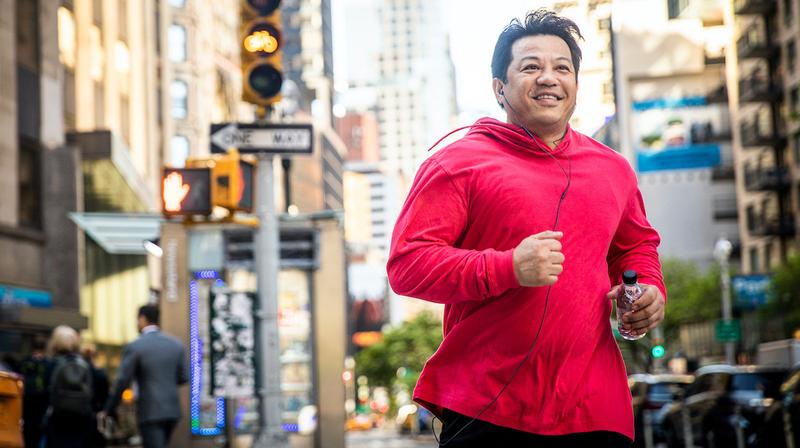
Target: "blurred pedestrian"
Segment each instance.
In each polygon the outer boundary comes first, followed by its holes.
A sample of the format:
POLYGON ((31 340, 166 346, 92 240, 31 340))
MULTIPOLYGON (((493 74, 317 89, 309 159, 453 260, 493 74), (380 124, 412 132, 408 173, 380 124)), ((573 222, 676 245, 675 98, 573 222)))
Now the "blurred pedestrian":
POLYGON ((23 431, 25 446, 38 448, 42 439, 44 419, 49 403, 49 385, 52 372, 52 361, 46 356, 47 340, 43 335, 36 335, 32 342, 31 354, 22 363, 20 370, 24 383, 23 408, 23 431))
POLYGON ((161 332, 159 328, 159 309, 157 305, 144 305, 139 310, 136 324, 142 336, 124 348, 122 360, 112 392, 99 418, 113 415, 120 401, 123 391, 135 380, 138 386, 138 394, 136 402, 138 425, 144 448, 161 448, 167 446, 173 430, 181 415, 181 408, 178 390, 178 386, 188 381, 188 367, 183 345, 176 339, 161 332))
POLYGON ((77 332, 72 328, 63 325, 55 328, 50 341, 50 349, 54 357, 54 368, 49 386, 50 392, 50 401, 46 418, 46 448, 83 448, 90 446, 92 429, 92 411, 91 404, 93 396, 91 368, 79 354, 80 340, 77 332))
POLYGON ((443 420, 440 446, 627 447, 633 438, 633 416, 625 366, 608 319, 625 270, 636 270, 645 293, 622 319, 624 330, 638 336, 656 327, 664 318, 665 291, 657 250, 661 238, 648 222, 634 171, 623 155, 572 129, 568 123, 576 105, 581 52, 577 42, 582 36, 575 22, 543 9, 511 22, 498 37, 492 60, 493 90, 499 106, 506 112, 505 122, 483 117, 472 125, 466 136, 433 154, 420 167, 394 229, 387 269, 391 286, 398 294, 444 304, 443 342, 423 368, 413 398, 443 420))
POLYGON ((105 370, 97 367, 95 363, 96 351, 96 346, 93 344, 85 344, 81 350, 82 357, 90 366, 92 373, 93 390, 92 407, 92 421, 93 433, 91 446, 98 448, 106 447, 106 442, 105 435, 99 430, 98 423, 97 414, 103 410, 109 396, 109 382, 107 374, 105 370))

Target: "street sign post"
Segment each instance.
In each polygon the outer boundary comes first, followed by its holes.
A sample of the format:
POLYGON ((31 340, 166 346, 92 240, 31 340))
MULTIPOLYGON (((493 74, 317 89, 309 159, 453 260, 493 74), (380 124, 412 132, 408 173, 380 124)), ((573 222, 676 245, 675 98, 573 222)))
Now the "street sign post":
POLYGON ((238 148, 239 153, 262 154, 312 154, 313 140, 312 124, 235 123, 211 124, 210 137, 212 153, 225 153, 231 147, 238 148))

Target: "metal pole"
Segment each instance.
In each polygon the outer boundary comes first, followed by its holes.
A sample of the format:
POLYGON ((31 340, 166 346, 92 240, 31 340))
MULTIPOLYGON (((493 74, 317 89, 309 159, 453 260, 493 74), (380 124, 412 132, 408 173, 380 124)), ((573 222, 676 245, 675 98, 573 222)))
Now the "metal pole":
POLYGON ((279 264, 279 232, 277 215, 275 211, 274 186, 273 155, 258 154, 259 161, 257 189, 257 216, 261 224, 255 234, 255 255, 259 305, 257 313, 260 341, 259 348, 261 387, 259 391, 261 412, 260 417, 260 432, 254 446, 259 447, 288 447, 288 438, 282 428, 282 403, 280 375, 281 371, 278 323, 277 283, 279 264))
MULTIPOLYGON (((730 324, 732 320, 732 311, 730 291, 729 254, 720 258, 721 279, 722 309, 723 319, 726 324, 730 324)), ((735 365, 735 349, 734 342, 726 342, 725 346, 726 362, 731 365, 735 365)))

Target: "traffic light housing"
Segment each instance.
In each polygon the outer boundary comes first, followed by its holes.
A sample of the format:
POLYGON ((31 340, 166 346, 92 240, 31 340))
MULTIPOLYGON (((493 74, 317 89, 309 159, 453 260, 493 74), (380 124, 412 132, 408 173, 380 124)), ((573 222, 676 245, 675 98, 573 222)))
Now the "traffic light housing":
POLYGON ((230 210, 253 211, 253 187, 254 165, 248 161, 241 159, 239 153, 235 150, 230 150, 227 154, 215 157, 211 170, 211 201, 213 205, 223 207, 230 210))
POLYGON ((163 172, 161 197, 163 214, 169 216, 194 215, 209 215, 211 211, 211 170, 207 168, 172 168, 166 167, 163 172))
POLYGON ((240 11, 241 25, 240 29, 242 82, 243 83, 242 96, 243 100, 260 106, 267 106, 277 103, 281 98, 280 92, 283 83, 282 62, 282 32, 280 8, 280 0, 240 0, 240 11))

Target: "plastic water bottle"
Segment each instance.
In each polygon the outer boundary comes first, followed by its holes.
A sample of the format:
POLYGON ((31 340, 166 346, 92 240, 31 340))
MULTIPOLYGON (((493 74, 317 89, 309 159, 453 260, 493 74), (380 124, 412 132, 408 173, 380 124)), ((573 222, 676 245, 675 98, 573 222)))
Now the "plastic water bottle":
POLYGON ((619 291, 616 302, 618 329, 620 334, 624 339, 633 341, 642 338, 645 334, 636 335, 631 333, 631 331, 623 328, 622 315, 632 310, 634 302, 640 298, 643 293, 642 287, 638 284, 636 271, 628 270, 623 273, 623 284, 619 291))

